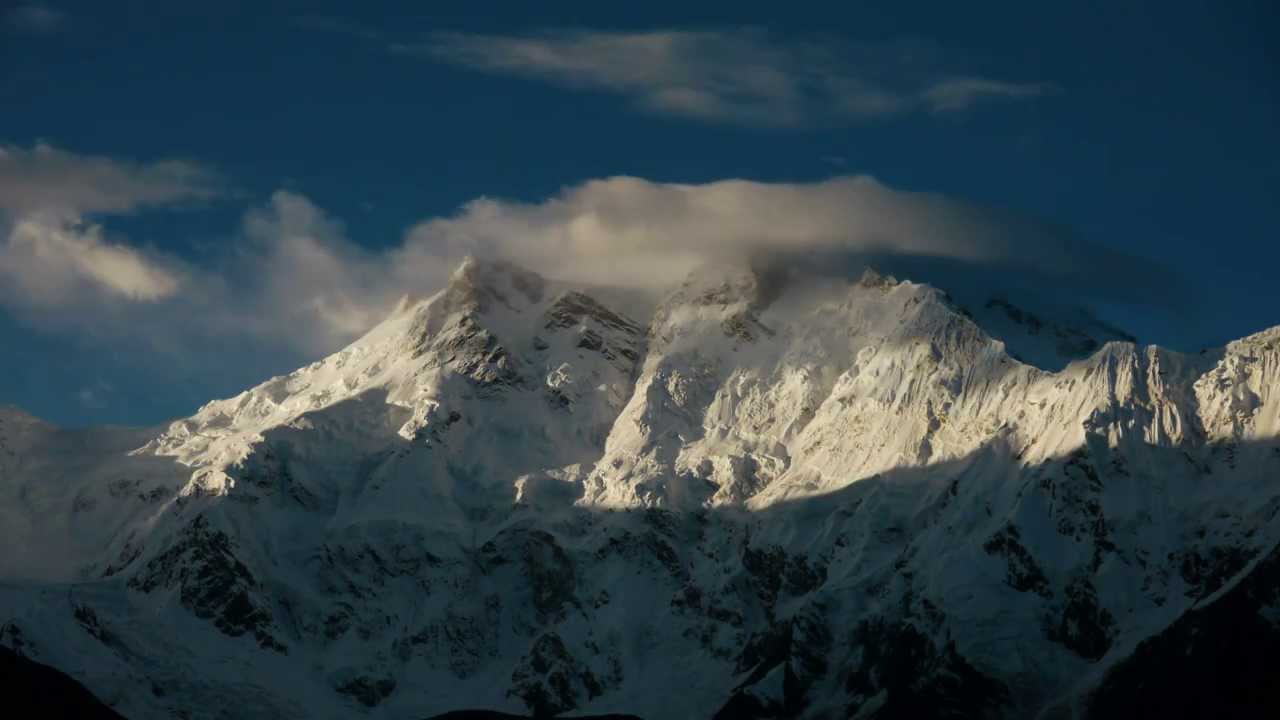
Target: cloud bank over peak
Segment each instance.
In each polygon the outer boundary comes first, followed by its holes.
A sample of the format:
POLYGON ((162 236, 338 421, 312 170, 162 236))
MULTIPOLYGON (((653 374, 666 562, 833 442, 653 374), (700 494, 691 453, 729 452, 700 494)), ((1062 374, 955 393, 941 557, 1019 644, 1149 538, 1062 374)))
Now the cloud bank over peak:
POLYGON ((438 31, 419 43, 392 43, 393 52, 419 55, 478 71, 531 78, 566 87, 610 92, 624 96, 651 113, 760 126, 797 126, 847 122, 924 110, 936 113, 959 112, 985 101, 1031 98, 1051 92, 1054 86, 1039 82, 1020 83, 975 76, 958 76, 922 66, 910 51, 891 46, 853 46, 820 40, 788 41, 756 28, 710 31, 662 30, 635 32, 556 30, 518 36, 438 31))
POLYGON ((299 192, 281 190, 246 210, 239 224, 198 260, 137 246, 109 232, 112 215, 211 197, 208 171, 184 164, 133 164, 83 157, 50 148, 22 151, 7 150, 0 162, 0 183, 14 190, 0 205, 0 304, 11 317, 49 334, 187 379, 214 374, 234 389, 334 351, 375 325, 404 297, 422 299, 442 287, 465 255, 506 259, 560 280, 634 288, 655 298, 702 264, 773 256, 853 277, 866 264, 957 291, 949 280, 967 278, 987 292, 994 282, 1016 281, 1043 294, 1058 292, 1079 303, 1093 300, 1154 305, 1176 302, 1178 279, 1155 264, 1089 243, 1044 222, 977 207, 945 196, 896 190, 868 176, 844 176, 808 183, 769 183, 735 179, 699 184, 665 183, 624 176, 590 180, 535 202, 479 197, 448 216, 427 218, 407 229, 398 243, 378 248, 352 240, 344 224, 299 192))
MULTIPOLYGON (((446 217, 428 218, 407 229, 400 243, 376 251, 349 238, 345 226, 302 194, 282 190, 247 211, 220 249, 200 263, 106 238, 101 225, 84 220, 79 213, 19 212, 35 204, 21 199, 2 208, 12 216, 0 248, 1 301, 17 312, 30 311, 52 326, 89 326, 105 336, 148 328, 172 348, 188 344, 181 338, 241 337, 312 355, 332 350, 376 324, 404 296, 423 298, 443 286, 455 265, 466 255, 506 259, 556 279, 663 292, 700 265, 766 255, 819 259, 813 264, 837 269, 868 263, 937 281, 936 269, 966 269, 988 281, 1013 279, 1047 293, 1055 289, 1082 299, 1159 304, 1169 302, 1178 281, 1153 263, 1084 241, 1042 221, 978 207, 940 195, 895 190, 868 176, 841 176, 816 183, 768 183, 734 179, 700 184, 661 183, 628 176, 589 180, 536 203, 480 197, 446 217)), ((64 186, 50 181, 48 168, 32 174, 32 185, 13 197, 59 198, 63 208, 108 208, 120 212, 202 196, 204 185, 187 185, 188 169, 175 174, 163 166, 122 166, 94 162, 93 173, 132 184, 133 192, 103 189, 72 172, 64 186)), ((60 151, 41 151, 59 167, 81 167, 60 151)))
POLYGON ((628 176, 584 182, 542 202, 524 203, 483 198, 470 202, 454 217, 430 219, 412 228, 397 255, 402 267, 411 267, 433 256, 456 257, 466 253, 505 258, 547 274, 569 280, 654 288, 667 286, 701 264, 757 255, 817 256, 826 265, 873 263, 890 269, 903 268, 933 275, 919 279, 939 281, 938 269, 963 270, 992 282, 1020 283, 1048 291, 1120 302, 1164 303, 1172 300, 1179 282, 1157 264, 1074 237, 1064 229, 1038 219, 980 207, 940 195, 896 190, 868 176, 842 176, 812 183, 768 183, 732 179, 703 184, 656 183, 628 176))
POLYGON ((762 256, 783 256, 836 272, 858 273, 866 263, 935 283, 977 277, 982 283, 1020 283, 1041 293, 1060 292, 1082 301, 1093 298, 1118 302, 1163 304, 1174 301, 1178 280, 1154 263, 1087 242, 1042 221, 981 208, 939 195, 897 191, 868 176, 844 176, 813 183, 770 183, 730 180, 701 184, 660 183, 628 176, 591 180, 534 203, 478 197, 450 216, 425 219, 408 229, 398 244, 375 251, 349 238, 344 225, 299 192, 279 191, 248 212, 218 266, 186 271, 190 286, 176 301, 202 305, 201 317, 224 332, 239 333, 314 356, 335 349, 379 322, 403 297, 422 298, 443 287, 461 258, 470 255, 508 260, 556 279, 587 284, 624 286, 657 295, 676 285, 700 265, 762 256))

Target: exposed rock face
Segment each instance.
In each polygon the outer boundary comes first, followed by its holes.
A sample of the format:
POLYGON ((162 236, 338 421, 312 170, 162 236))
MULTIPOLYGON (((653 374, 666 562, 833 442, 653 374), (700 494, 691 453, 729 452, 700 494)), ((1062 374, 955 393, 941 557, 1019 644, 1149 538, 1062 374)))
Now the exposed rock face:
POLYGON ((534 715, 550 717, 579 707, 603 693, 601 683, 586 665, 579 662, 572 656, 559 636, 553 633, 546 633, 538 637, 529 651, 512 673, 509 695, 521 699, 534 715))
MULTIPOLYGON (((1055 372, 1022 363, 940 290, 871 273, 854 282, 746 267, 706 268, 663 300, 646 326, 588 288, 563 286, 507 264, 468 261, 439 295, 403 308, 349 348, 156 431, 62 431, 11 410, 0 410, 0 532, 5 585, 0 585, 0 644, 71 673, 129 717, 424 717, 454 709, 487 708, 534 714, 631 712, 645 717, 1107 717, 1134 710, 1139 688, 1177 683, 1168 712, 1233 696, 1223 712, 1265 709, 1276 633, 1280 524, 1280 327, 1197 356, 1109 341, 1055 372)), ((986 307, 1079 350, 1098 334, 1008 306, 986 307)))
POLYGON ((209 620, 221 631, 231 637, 252 634, 262 648, 286 653, 286 647, 276 640, 272 633, 274 623, 270 609, 257 596, 262 592, 256 579, 234 553, 233 541, 223 532, 210 529, 204 516, 197 516, 164 551, 148 560, 128 582, 128 588, 144 593, 176 590, 181 604, 199 618, 209 620))

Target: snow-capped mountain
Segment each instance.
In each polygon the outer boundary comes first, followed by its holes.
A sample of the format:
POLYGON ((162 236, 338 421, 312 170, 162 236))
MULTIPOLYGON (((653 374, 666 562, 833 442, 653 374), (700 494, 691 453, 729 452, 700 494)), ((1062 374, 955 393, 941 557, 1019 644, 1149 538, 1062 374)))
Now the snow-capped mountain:
POLYGON ((502 262, 467 260, 439 294, 403 304, 383 323, 342 351, 159 429, 60 430, 15 410, 0 410, 0 645, 72 675, 126 717, 421 717, 466 707, 547 714, 627 712, 648 718, 1107 717, 1138 705, 1142 687, 1199 677, 1177 708, 1246 714, 1277 697, 1243 690, 1276 678, 1260 659, 1280 638, 1280 327, 1195 356, 1135 344, 1090 317, 1036 314, 1004 297, 973 306, 932 287, 868 272, 852 282, 779 265, 722 265, 697 271, 641 316, 614 291, 561 284, 502 262))

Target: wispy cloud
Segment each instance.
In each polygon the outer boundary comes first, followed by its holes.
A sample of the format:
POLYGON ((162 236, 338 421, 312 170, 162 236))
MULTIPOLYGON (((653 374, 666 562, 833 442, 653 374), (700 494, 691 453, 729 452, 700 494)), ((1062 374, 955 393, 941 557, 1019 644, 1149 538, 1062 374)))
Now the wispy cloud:
POLYGON ((113 299, 149 303, 174 295, 182 281, 178 264, 120 239, 106 239, 101 224, 90 220, 91 215, 131 213, 140 209, 211 197, 218 192, 212 172, 187 161, 165 161, 147 164, 77 154, 39 143, 30 149, 0 146, 0 302, 35 307, 44 311, 113 299))
POLYGON ((0 25, 11 32, 32 35, 46 35, 57 31, 63 26, 66 19, 66 14, 45 5, 30 3, 15 6, 0 13, 0 25))
POLYGON ((141 208, 212 197, 219 193, 218 178, 210 170, 190 161, 176 160, 142 163, 106 157, 77 154, 41 142, 28 149, 0 145, 0 212, 23 214, 42 212, 96 213, 129 213, 141 208))
POLYGON ((46 217, 23 219, 15 223, 0 246, 0 277, 6 286, 1 294, 11 296, 11 300, 44 307, 64 306, 93 301, 97 293, 133 301, 154 301, 173 295, 179 287, 179 276, 163 263, 126 244, 109 242, 103 239, 101 226, 67 219, 46 217))
POLYGON ((696 119, 766 126, 788 126, 861 120, 923 110, 942 113, 963 111, 985 100, 1030 98, 1046 93, 1051 86, 1038 82, 1020 83, 973 76, 958 76, 915 66, 893 47, 868 47, 813 40, 786 41, 764 31, 750 28, 718 31, 687 31, 607 32, 583 30, 563 30, 524 35, 497 35, 451 32, 434 33, 419 43, 392 43, 392 52, 419 55, 479 71, 532 78, 567 87, 609 92, 625 96, 647 111, 696 119))
POLYGON ((1032 83, 1021 84, 1004 82, 975 77, 951 78, 935 83, 922 92, 922 99, 933 112, 949 112, 965 110, 977 103, 995 99, 1019 99, 1035 97, 1053 92, 1056 88, 1052 84, 1032 83))
POLYGON ((98 410, 108 407, 111 403, 111 398, 116 392, 115 387, 110 383, 100 380, 85 386, 75 392, 75 397, 82 407, 88 410, 98 410))

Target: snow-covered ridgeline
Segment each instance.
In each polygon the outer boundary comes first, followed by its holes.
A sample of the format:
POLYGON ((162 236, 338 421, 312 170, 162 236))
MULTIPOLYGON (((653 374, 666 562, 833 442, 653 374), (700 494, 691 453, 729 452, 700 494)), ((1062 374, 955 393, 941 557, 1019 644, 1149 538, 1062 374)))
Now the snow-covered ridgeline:
MULTIPOLYGON (((1113 340, 1058 323, 1044 347, 1091 351, 1053 372, 1016 360, 982 312, 970 312, 936 288, 868 273, 854 282, 748 265, 703 268, 644 315, 621 312, 609 291, 559 284, 504 263, 470 260, 436 296, 404 303, 383 323, 338 353, 155 431, 62 431, 13 410, 0 410, 1 609, 9 619, 0 641, 69 671, 134 718, 215 711, 236 693, 253 693, 265 716, 420 715, 463 707, 670 714, 662 687, 685 687, 679 711, 694 718, 756 706, 764 716, 904 712, 926 679, 961 711, 1021 716, 1058 705, 1080 708, 1105 674, 1188 612, 1251 577, 1280 539, 1280 327, 1195 356, 1113 340), (127 691, 146 681, 163 691, 149 699, 127 691)), ((1008 302, 985 309, 1026 321, 1008 302)))

